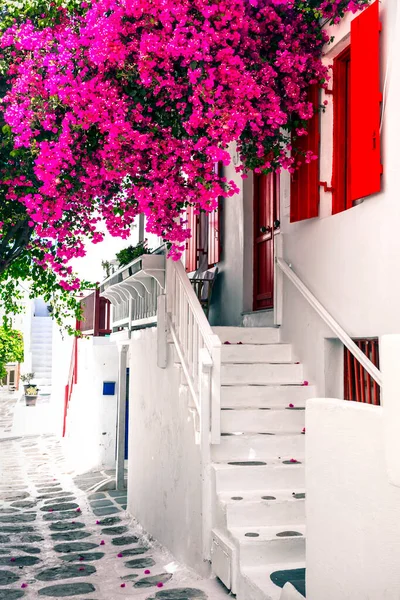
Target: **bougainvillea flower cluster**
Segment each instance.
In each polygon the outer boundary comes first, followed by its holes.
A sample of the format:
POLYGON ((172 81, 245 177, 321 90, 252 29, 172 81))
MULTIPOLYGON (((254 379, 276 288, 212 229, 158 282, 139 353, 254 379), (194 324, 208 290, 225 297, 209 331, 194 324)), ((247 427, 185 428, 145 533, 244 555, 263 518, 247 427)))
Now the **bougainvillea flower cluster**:
MULTIPOLYGON (((6 91, 1 106, 6 125, 3 132, 13 138, 13 150, 1 183, 6 186, 6 201, 23 203, 35 231, 33 243, 42 249, 42 264, 50 266, 70 290, 80 286, 67 263, 73 258, 85 255, 84 240, 102 241, 101 221, 112 235, 128 238, 133 221, 140 212, 146 214, 147 230, 169 242, 172 258, 179 258, 189 233, 183 208, 192 204, 198 212, 216 209, 218 196, 230 197, 239 191, 236 184, 217 174, 214 163, 229 164, 231 144, 235 144, 242 162, 238 170, 262 172, 294 168, 290 136, 304 135, 314 109, 307 99, 307 90, 310 84, 325 85, 328 71, 321 61, 323 47, 328 39, 322 23, 339 21, 346 11, 357 11, 368 4, 368 0, 149 0, 95 0, 80 3, 79 9, 68 10, 60 5, 52 19, 17 21, 3 33, 0 42, 1 59, 8 64, 6 91)), ((303 161, 313 160, 312 152, 304 154, 303 161)))

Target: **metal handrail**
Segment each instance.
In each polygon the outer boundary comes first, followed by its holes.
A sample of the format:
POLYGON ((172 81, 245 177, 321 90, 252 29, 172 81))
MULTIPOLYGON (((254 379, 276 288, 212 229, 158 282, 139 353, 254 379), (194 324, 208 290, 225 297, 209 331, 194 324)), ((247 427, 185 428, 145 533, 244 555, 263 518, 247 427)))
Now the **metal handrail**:
POLYGON ((380 387, 382 384, 382 375, 380 371, 359 348, 345 331, 332 316, 323 306, 314 295, 301 280, 286 261, 280 257, 276 257, 276 263, 279 268, 297 288, 303 296, 346 347, 380 387))

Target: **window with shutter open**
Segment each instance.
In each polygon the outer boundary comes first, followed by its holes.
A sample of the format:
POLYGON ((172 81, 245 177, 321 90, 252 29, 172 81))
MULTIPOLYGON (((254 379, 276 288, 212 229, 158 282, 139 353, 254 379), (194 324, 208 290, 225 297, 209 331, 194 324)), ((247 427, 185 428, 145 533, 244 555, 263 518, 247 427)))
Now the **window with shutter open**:
POLYGON ((356 200, 379 192, 381 188, 381 176, 382 172, 380 150, 380 105, 381 101, 380 84, 380 67, 379 34, 381 28, 379 20, 379 2, 377 0, 351 22, 351 51, 350 96, 350 152, 351 170, 350 193, 352 202, 356 200))
MULTIPOLYGON (((295 222, 319 216, 319 160, 317 159, 308 163, 304 163, 291 175, 290 221, 295 222)), ((319 142, 320 138, 319 121, 319 111, 318 113, 320 91, 317 85, 312 85, 308 91, 309 101, 313 103, 315 113, 312 119, 308 123, 308 135, 298 137, 293 144, 295 154, 297 151, 300 161, 306 151, 311 150, 315 155, 319 156, 319 142)))
MULTIPOLYGON (((218 208, 208 214, 208 266, 212 267, 220 261, 220 246, 221 242, 220 233, 220 209, 221 203, 218 201, 218 208)), ((215 172, 218 172, 221 176, 222 167, 222 163, 215 163, 215 172)))
POLYGON ((187 209, 187 219, 188 223, 187 226, 191 231, 191 238, 188 239, 186 243, 185 262, 185 267, 187 272, 194 272, 197 268, 198 254, 197 249, 198 219, 198 215, 194 214, 194 209, 191 205, 187 209))
POLYGON ((380 91, 379 12, 379 2, 377 0, 352 21, 350 44, 334 61, 333 82, 334 121, 333 142, 333 173, 332 177, 333 195, 332 213, 337 213, 352 207, 355 201, 379 192, 381 188, 380 121, 380 109, 381 95, 380 91))

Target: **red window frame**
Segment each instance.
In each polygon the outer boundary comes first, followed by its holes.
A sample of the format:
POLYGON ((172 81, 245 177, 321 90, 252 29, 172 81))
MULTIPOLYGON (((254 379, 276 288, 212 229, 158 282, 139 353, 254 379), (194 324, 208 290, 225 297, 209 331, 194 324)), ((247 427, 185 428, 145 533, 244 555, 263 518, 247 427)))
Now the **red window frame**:
MULTIPOLYGON (((295 222, 316 217, 319 215, 319 198, 320 194, 319 185, 319 158, 308 163, 304 163, 291 175, 290 208, 290 222, 295 222)), ((311 85, 308 91, 308 99, 313 105, 315 113, 313 117, 308 122, 308 135, 299 137, 293 144, 294 148, 299 150, 301 153, 311 150, 319 157, 320 135, 320 117, 319 113, 320 93, 320 88, 316 85, 311 85)))
MULTIPOLYGON (((344 399, 347 400, 376 405, 380 405, 380 388, 370 375, 346 347, 344 349, 344 399)), ((379 342, 378 338, 362 338, 353 340, 362 351, 377 368, 380 369, 379 356, 379 342)))
POLYGON ((351 104, 350 89, 351 67, 351 58, 350 45, 334 59, 333 72, 333 100, 334 116, 333 139, 333 171, 332 184, 333 188, 332 201, 332 213, 335 214, 352 207, 350 188, 350 180, 351 176, 350 167, 350 116, 351 104))

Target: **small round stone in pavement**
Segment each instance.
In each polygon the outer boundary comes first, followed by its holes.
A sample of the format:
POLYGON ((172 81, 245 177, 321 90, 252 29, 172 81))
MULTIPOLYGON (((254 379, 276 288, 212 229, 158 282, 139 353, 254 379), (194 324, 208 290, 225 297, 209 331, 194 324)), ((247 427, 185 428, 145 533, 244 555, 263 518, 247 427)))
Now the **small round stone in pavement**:
POLYGON ((10 554, 11 550, 12 549, 6 549, 0 548, 0 554, 4 555, 6 554, 10 554))
POLYGON ((16 492, 12 493, 8 493, 6 497, 5 496, 5 500, 9 501, 18 500, 23 500, 30 497, 28 496, 31 495, 27 492, 16 492))
POLYGON ((54 581, 64 579, 79 577, 84 577, 92 574, 96 572, 96 568, 94 566, 87 564, 80 563, 78 564, 67 564, 56 567, 50 568, 40 572, 36 575, 36 579, 43 581, 54 581))
POLYGON ((16 545, 11 547, 13 548, 29 554, 39 554, 41 551, 41 549, 37 547, 29 545, 16 545))
POLYGON ((255 532, 249 532, 245 533, 246 538, 247 537, 251 537, 256 538, 254 537, 259 537, 259 534, 255 532))
POLYGON ((99 499, 101 500, 97 500, 91 501, 91 504, 92 508, 98 508, 106 506, 113 506, 113 502, 107 499, 99 499))
POLYGON ((47 505, 52 504, 56 502, 61 503, 68 502, 72 502, 76 499, 75 498, 74 496, 64 496, 66 497, 61 497, 53 498, 45 500, 44 504, 47 505))
POLYGON ((168 582, 172 578, 172 574, 167 573, 163 573, 163 574, 151 576, 141 579, 134 584, 134 588, 145 588, 150 587, 157 586, 158 583, 164 583, 168 582))
POLYGON ((39 558, 31 556, 21 556, 16 558, 12 563, 8 557, 0 557, 0 566, 17 567, 31 566, 36 564, 41 561, 39 558))
POLYGON ((4 570, 0 570, 0 585, 2 586, 15 583, 15 582, 19 580, 19 576, 14 573, 15 572, 4 570))
POLYGON ((70 523, 59 521, 61 522, 55 522, 50 525, 50 529, 54 531, 66 531, 71 530, 80 529, 85 527, 85 524, 81 522, 68 522, 70 523))
POLYGON ((141 559, 136 559, 128 561, 124 563, 126 567, 134 569, 139 569, 151 567, 155 565, 155 561, 151 558, 139 558, 141 559))
POLYGON ((126 549, 124 550, 119 553, 123 557, 130 556, 134 556, 146 553, 149 549, 148 547, 134 547, 136 548, 132 548, 126 549))
POLYGON ((174 589, 164 590, 156 593, 154 597, 149 598, 148 600, 207 600, 207 595, 201 590, 193 588, 176 588, 174 589))
POLYGON ((12 503, 11 506, 19 508, 32 508, 36 506, 36 501, 24 500, 22 501, 17 501, 12 503))
POLYGON ((304 499, 305 497, 305 493, 293 493, 292 496, 296 499, 304 499))
POLYGON ((264 500, 276 500, 276 497, 272 496, 262 496, 261 498, 264 500))
POLYGON ((93 513, 97 516, 103 516, 120 512, 120 509, 119 509, 114 506, 106 506, 108 507, 103 507, 95 509, 93 509, 93 513))
POLYGON ((8 589, 0 589, 0 600, 16 600, 24 596, 24 591, 22 590, 8 589))
POLYGON ((302 533, 295 531, 284 531, 276 534, 277 537, 298 537, 303 535, 302 533))
POLYGON ((120 536, 122 537, 113 538, 112 540, 112 544, 118 546, 126 545, 138 542, 138 538, 135 536, 120 536))
POLYGON ((54 546, 54 550, 61 553, 80 552, 85 552, 86 550, 90 550, 98 547, 98 544, 94 543, 84 542, 75 542, 77 543, 71 542, 73 543, 69 543, 59 544, 54 546))
POLYGON ((122 520, 121 519, 120 517, 107 517, 99 521, 99 525, 103 526, 107 526, 114 525, 122 520))
POLYGON ((42 536, 35 534, 26 534, 21 536, 21 541, 27 543, 32 543, 44 541, 44 539, 42 536))
POLYGON ((95 587, 89 583, 83 582, 81 583, 61 584, 40 589, 39 592, 39 596, 44 596, 53 597, 57 598, 64 597, 76 596, 82 594, 88 594, 95 591, 95 587))
POLYGON ((51 521, 64 520, 70 519, 73 520, 82 516, 82 513, 74 511, 75 512, 67 511, 65 512, 54 512, 48 513, 43 515, 43 519, 47 521, 51 521))
POLYGON ((103 534, 110 535, 114 535, 126 533, 129 529, 127 526, 116 526, 114 527, 104 528, 101 530, 103 534))
POLYGON ((79 507, 79 505, 75 503, 58 503, 54 504, 51 504, 47 506, 41 508, 40 510, 44 512, 47 511, 51 510, 58 511, 62 511, 73 510, 79 507))
POLYGON ((93 500, 102 499, 106 498, 105 494, 103 493, 94 493, 89 496, 89 500, 91 501, 93 500))
POLYGON ((86 538, 92 535, 91 534, 91 533, 84 531, 69 531, 65 532, 61 532, 57 533, 51 535, 52 539, 56 541, 72 541, 86 538))
POLYGON ((100 552, 86 552, 81 554, 77 553, 71 554, 67 554, 60 557, 62 561, 71 562, 81 562, 82 557, 85 562, 98 560, 104 557, 104 553, 100 552))
POLYGON ((0 543, 8 543, 10 541, 10 537, 5 535, 0 535, 0 543))
POLYGON ((137 574, 129 574, 122 577, 121 576, 121 580, 126 581, 132 581, 136 579, 139 575, 137 574))
POLYGON ((18 533, 33 532, 34 528, 31 526, 22 526, 17 525, 13 526, 4 526, 0 527, 0 532, 3 533, 18 533))
POLYGON ((3 508, 1 509, 0 510, 0 514, 5 514, 18 513, 19 511, 15 508, 3 508))
POLYGON ((15 514, 6 516, 0 516, 0 523, 10 523, 31 522, 35 520, 36 520, 36 514, 34 513, 17 513, 19 514, 15 514))

